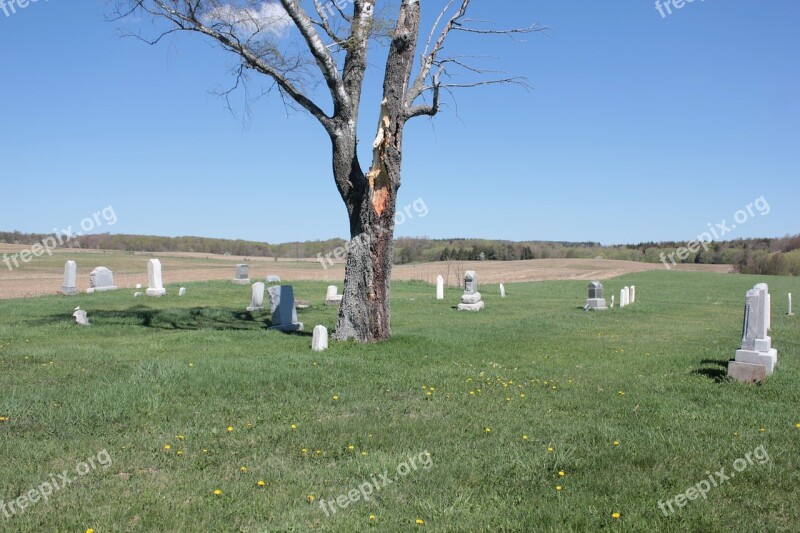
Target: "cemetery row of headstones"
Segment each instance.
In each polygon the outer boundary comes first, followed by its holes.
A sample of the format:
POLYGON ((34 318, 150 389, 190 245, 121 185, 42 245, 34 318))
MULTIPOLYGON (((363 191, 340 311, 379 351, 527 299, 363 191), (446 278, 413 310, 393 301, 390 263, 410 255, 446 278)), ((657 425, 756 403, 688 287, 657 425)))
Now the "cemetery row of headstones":
MULTIPOLYGON (((588 296, 584 306, 584 310, 606 310, 614 307, 614 294, 612 297, 610 306, 606 306, 606 300, 604 296, 604 286, 598 281, 591 281, 588 286, 588 296)), ((619 307, 623 308, 636 302, 636 286, 626 286, 620 290, 620 296, 619 307)))

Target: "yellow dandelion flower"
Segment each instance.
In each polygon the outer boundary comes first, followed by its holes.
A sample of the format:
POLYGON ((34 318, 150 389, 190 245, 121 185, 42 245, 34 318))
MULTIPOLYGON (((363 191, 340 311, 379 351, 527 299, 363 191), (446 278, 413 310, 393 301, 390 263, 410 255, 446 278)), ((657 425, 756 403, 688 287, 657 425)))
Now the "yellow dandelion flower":
POLYGON ((426 392, 427 396, 432 396, 432 392, 427 392, 427 394, 426 392))
POLYGON ((552 389, 555 390, 558 388, 556 386, 552 386, 552 389))
POLYGON ((310 504, 311 503, 316 499, 314 495, 312 494, 311 494, 307 496, 307 500, 310 504))
POLYGON ((621 515, 617 512, 611 514, 612 518, 617 519, 619 519, 621 515))
POLYGON ((319 455, 323 454, 322 453, 322 451, 320 450, 316 450, 316 454, 319 455))
POLYGON ((523 398, 525 398, 525 394, 524 393, 520 393, 520 397, 523 398))
MULTIPOLYGON (((4 422, 8 420, 8 418, 6 417, 0 417, 0 422, 4 422)), ((800 427, 800 424, 797 425, 800 427)))
POLYGON ((618 390, 618 395, 620 396, 624 396, 625 394, 625 392, 621 390, 619 392, 618 390))
POLYGON ((362 451, 361 454, 364 458, 365 457, 369 454, 365 451, 362 451))
POLYGON ((307 453, 307 449, 306 448, 302 448, 301 451, 302 454, 306 454, 307 453))
POLYGON ((213 491, 213 493, 214 495, 219 496, 223 494, 222 490, 218 489, 217 489, 213 491))
POLYGON ((560 486, 556 486, 555 489, 560 492, 562 489, 562 487, 560 486))
POLYGON ((614 441, 613 444, 613 446, 619 446, 620 444, 620 442, 618 441, 614 441))
POLYGON ((86 531, 86 533, 94 533, 94 529, 92 528, 88 528, 86 531))
POLYGON ((524 440, 528 440, 529 439, 528 435, 522 435, 522 439, 524 440))
POLYGON ((337 395, 333 395, 332 398, 333 401, 337 401, 339 398, 339 396, 337 395))
POLYGON ((347 446, 348 450, 352 450, 350 451, 354 450, 354 445, 349 445, 347 446))
POLYGON ((419 525, 424 525, 424 520, 418 518, 417 520, 416 518, 416 524, 419 525))
POLYGON ((247 472, 247 468, 245 466, 241 466, 243 467, 240 467, 240 471, 241 473, 245 473, 247 472))
POLYGON ((189 363, 188 367, 189 366, 191 369, 193 367, 193 363, 189 363))
POLYGON ((234 428, 232 426, 228 426, 227 429, 228 432, 233 432, 234 428))
POLYGON ((183 454, 183 450, 178 450, 176 455, 178 456, 182 456, 183 454))
POLYGON ((760 428, 759 431, 763 433, 764 432, 767 430, 764 428, 760 428))
POLYGON ((265 482, 262 480, 258 480, 256 484, 257 484, 258 487, 263 487, 265 486, 265 482))
POLYGON ((739 435, 739 434, 738 432, 734 432, 733 436, 734 435, 736 437, 740 436, 739 435))
POLYGON ((431 391, 435 391, 435 387, 430 387, 429 390, 431 391))
POLYGON ((475 395, 475 391, 470 391, 469 394, 471 395, 475 395))
POLYGON ((171 449, 171 445, 167 444, 164 445, 164 450, 168 450, 167 451, 171 449))
POLYGON ((208 449, 203 449, 203 453, 208 453, 208 449))
POLYGON ((506 397, 506 401, 511 401, 511 398, 510 397, 506 397))
POLYGON ((290 426, 292 430, 293 430, 297 429, 297 425, 295 424, 291 424, 291 426, 290 426))
POLYGON ((486 434, 487 433, 491 433, 491 428, 487 427, 485 429, 486 434))
POLYGON ((561 477, 564 477, 565 476, 565 472, 563 471, 559 471, 558 475, 561 477))
POLYGON ((795 424, 795 428, 798 429, 800 429, 800 423, 796 423, 798 424, 795 424))
POLYGON ((369 515, 369 519, 370 521, 374 521, 376 520, 376 516, 374 514, 370 514, 372 515, 369 515))
POLYGON ((186 438, 182 435, 176 435, 176 438, 179 440, 183 441, 186 438))
POLYGON ((547 451, 549 452, 547 453, 552 453, 554 452, 554 448, 550 447, 548 447, 547 451))

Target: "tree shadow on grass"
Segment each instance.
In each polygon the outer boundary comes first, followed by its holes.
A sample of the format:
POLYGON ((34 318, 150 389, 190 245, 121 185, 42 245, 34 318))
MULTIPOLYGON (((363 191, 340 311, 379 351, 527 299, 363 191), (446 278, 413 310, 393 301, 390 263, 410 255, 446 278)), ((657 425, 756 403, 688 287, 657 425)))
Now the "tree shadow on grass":
POLYGON ((706 377, 718 383, 721 383, 727 381, 727 372, 728 360, 723 360, 705 359, 700 362, 703 365, 715 365, 714 367, 708 368, 702 368, 691 371, 692 374, 701 375, 706 377))
MULTIPOLYGON (((91 325, 130 327, 135 326, 166 330, 213 330, 228 331, 265 330, 272 326, 272 322, 268 314, 259 313, 214 307, 200 307, 161 309, 155 309, 143 306, 138 306, 123 310, 98 310, 88 311, 88 317, 91 325)), ((41 325, 65 320, 64 315, 53 315, 45 319, 36 322, 41 325)), ((311 334, 304 332, 295 332, 306 337, 311 334)))

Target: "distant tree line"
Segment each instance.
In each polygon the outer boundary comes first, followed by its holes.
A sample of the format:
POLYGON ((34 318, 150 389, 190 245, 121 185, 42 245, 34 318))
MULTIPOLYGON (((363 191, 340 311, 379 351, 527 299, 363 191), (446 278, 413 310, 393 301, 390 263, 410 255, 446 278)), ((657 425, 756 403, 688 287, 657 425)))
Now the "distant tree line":
MULTIPOLYGON (((780 238, 757 238, 707 243, 696 251, 677 256, 675 251, 688 245, 684 242, 646 242, 637 244, 604 246, 594 242, 566 242, 532 241, 516 242, 500 240, 458 238, 442 239, 430 239, 426 237, 399 237, 394 242, 394 260, 396 264, 443 261, 505 261, 556 258, 598 258, 656 263, 665 262, 733 265, 738 272, 766 275, 789 275, 800 276, 800 234, 780 238)), ((239 257, 268 257, 292 259, 312 259, 329 254, 334 250, 347 244, 344 239, 335 239, 275 244, 247 241, 184 236, 180 237, 166 237, 135 235, 93 234, 74 238, 64 246, 76 248, 114 250, 137 252, 188 252, 212 254, 226 254, 239 257)), ((39 242, 49 235, 14 232, 0 232, 0 242, 29 245, 39 242)))

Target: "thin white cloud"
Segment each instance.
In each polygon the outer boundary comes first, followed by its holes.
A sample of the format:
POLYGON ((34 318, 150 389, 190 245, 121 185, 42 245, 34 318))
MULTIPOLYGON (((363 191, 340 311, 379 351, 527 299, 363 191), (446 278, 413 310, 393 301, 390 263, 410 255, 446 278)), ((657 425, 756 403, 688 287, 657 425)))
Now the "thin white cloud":
POLYGON ((240 7, 229 4, 222 4, 209 11, 204 18, 204 24, 221 24, 229 25, 232 29, 232 33, 250 38, 258 34, 271 34, 277 37, 285 36, 294 23, 281 5, 273 2, 264 2, 257 6, 240 7))

